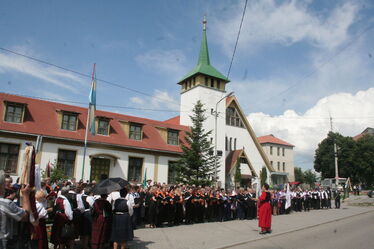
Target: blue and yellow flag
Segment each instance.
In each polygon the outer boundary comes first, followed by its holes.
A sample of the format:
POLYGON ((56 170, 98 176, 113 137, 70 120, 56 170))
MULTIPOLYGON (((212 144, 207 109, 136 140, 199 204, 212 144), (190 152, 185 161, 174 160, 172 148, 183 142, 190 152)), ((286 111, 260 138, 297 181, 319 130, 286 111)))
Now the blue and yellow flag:
POLYGON ((94 66, 92 76, 92 82, 91 89, 89 97, 89 123, 88 121, 89 128, 91 135, 95 135, 95 119, 96 101, 96 64, 94 64, 94 66))

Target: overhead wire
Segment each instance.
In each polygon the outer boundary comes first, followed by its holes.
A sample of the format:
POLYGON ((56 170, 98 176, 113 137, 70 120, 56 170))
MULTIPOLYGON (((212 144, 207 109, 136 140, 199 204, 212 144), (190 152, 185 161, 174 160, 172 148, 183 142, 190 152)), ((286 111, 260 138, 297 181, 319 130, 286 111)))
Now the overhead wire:
POLYGON ((243 21, 245 16, 247 5, 248 0, 246 0, 244 6, 243 11, 239 28, 236 40, 232 57, 230 62, 229 67, 226 78, 228 78, 230 74, 233 62, 236 52, 239 39, 242 27, 243 21))
MULTIPOLYGON (((91 79, 93 75, 83 73, 72 69, 49 62, 48 61, 37 58, 14 51, 0 46, 0 50, 2 50, 15 55, 19 56, 47 65, 75 74, 79 75, 79 76, 91 79)), ((128 87, 125 86, 118 83, 112 82, 104 79, 98 78, 96 78, 97 81, 120 88, 139 94, 156 99, 174 104, 175 105, 181 106, 181 105, 177 103, 164 98, 161 98, 145 92, 128 87)))

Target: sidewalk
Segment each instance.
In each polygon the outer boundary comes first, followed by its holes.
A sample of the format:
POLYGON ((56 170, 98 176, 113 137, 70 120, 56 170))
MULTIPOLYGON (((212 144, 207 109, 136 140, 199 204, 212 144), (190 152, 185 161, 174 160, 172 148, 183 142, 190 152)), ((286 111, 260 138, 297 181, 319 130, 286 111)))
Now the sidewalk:
POLYGON ((219 222, 208 223, 189 225, 183 225, 175 227, 158 228, 154 229, 146 228, 139 229, 134 231, 136 239, 129 244, 131 249, 143 249, 147 248, 152 249, 203 249, 224 248, 226 246, 243 243, 252 240, 260 239, 266 236, 271 236, 293 231, 326 223, 369 212, 374 212, 374 207, 361 207, 342 205, 341 209, 317 210, 312 210, 308 212, 293 213, 289 215, 273 216, 272 226, 273 231, 272 235, 259 235, 259 229, 257 226, 257 220, 232 221, 219 223, 219 222))

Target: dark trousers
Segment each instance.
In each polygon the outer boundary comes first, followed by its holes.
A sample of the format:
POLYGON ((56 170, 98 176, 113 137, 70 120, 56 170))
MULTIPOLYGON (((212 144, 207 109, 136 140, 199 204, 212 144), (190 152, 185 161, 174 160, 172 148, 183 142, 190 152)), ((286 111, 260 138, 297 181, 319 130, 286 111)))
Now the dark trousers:
POLYGON ((339 209, 340 207, 340 198, 336 198, 338 199, 335 199, 335 208, 339 209))

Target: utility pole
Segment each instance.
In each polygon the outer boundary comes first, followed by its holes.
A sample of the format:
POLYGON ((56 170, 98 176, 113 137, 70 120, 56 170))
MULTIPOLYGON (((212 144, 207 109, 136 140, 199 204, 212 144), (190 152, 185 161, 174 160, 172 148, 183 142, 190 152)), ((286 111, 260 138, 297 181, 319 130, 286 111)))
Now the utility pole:
MULTIPOLYGON (((335 177, 336 181, 335 184, 337 188, 339 182, 338 165, 337 147, 335 140, 335 137, 334 140, 334 151, 335 167, 335 177)), ((330 114, 330 122, 331 132, 333 132, 332 118, 330 114)))

